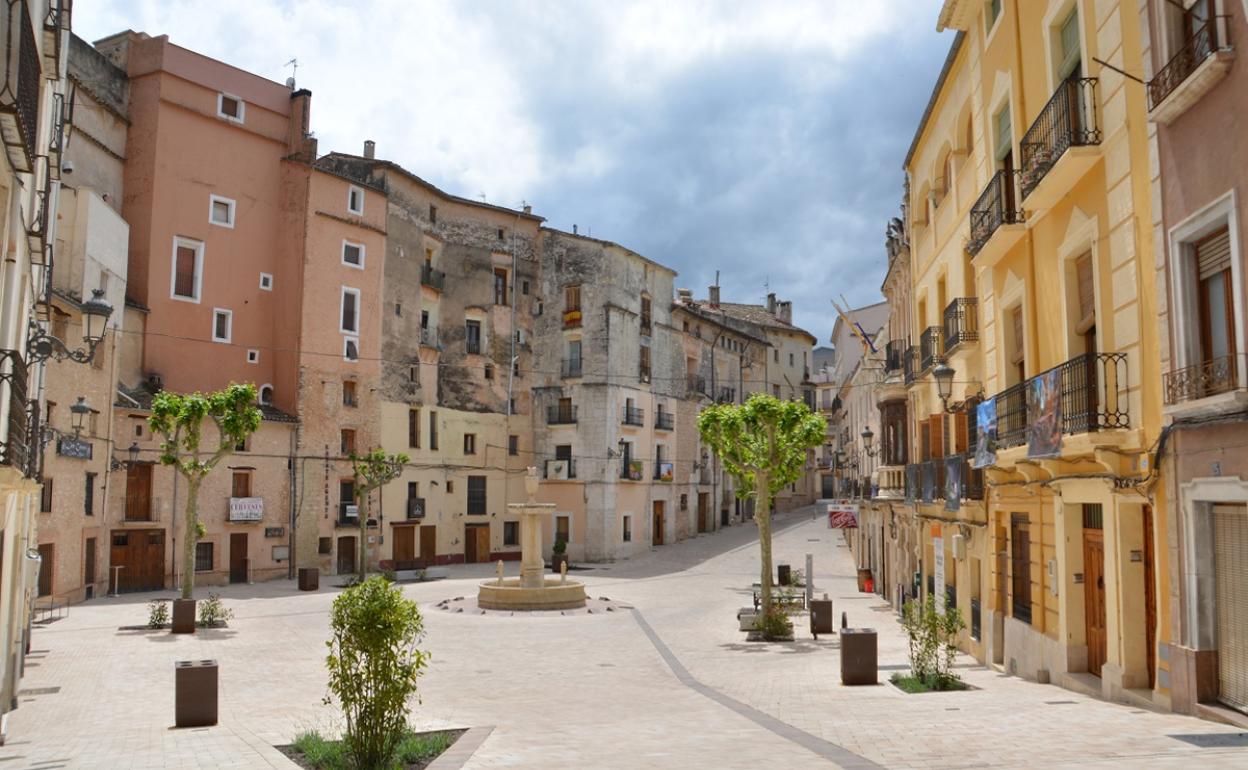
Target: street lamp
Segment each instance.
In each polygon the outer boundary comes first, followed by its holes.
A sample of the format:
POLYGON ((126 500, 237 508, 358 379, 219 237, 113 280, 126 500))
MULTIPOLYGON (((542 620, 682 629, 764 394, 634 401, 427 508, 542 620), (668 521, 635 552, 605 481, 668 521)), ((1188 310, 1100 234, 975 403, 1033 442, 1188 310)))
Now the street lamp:
POLYGON ((86 401, 85 396, 79 396, 75 404, 70 407, 70 411, 72 416, 71 423, 74 433, 74 438, 78 439, 84 427, 86 418, 91 412, 91 408, 86 401))
MULTIPOLYGON (((118 469, 133 467, 138 464, 139 455, 141 450, 137 442, 132 442, 131 446, 127 449, 128 460, 124 462, 113 457, 110 466, 112 470, 120 470, 118 469)), ((438 483, 435 480, 434 484, 438 483)))
POLYGON ((948 401, 952 394, 952 386, 954 377, 956 372, 953 368, 942 362, 935 367, 932 371, 932 375, 936 382, 938 393, 942 401, 942 406, 945 412, 950 412, 948 401))
POLYGON ((860 434, 863 442, 864 450, 868 457, 875 458, 880 450, 873 448, 873 441, 874 435, 868 426, 860 434))
POLYGON ((83 327, 85 348, 71 350, 67 344, 41 327, 32 318, 29 338, 27 344, 29 363, 39 363, 51 358, 59 361, 69 359, 79 363, 90 363, 99 344, 103 340, 107 323, 115 308, 104 298, 104 290, 95 288, 92 293, 92 297, 80 306, 83 327))

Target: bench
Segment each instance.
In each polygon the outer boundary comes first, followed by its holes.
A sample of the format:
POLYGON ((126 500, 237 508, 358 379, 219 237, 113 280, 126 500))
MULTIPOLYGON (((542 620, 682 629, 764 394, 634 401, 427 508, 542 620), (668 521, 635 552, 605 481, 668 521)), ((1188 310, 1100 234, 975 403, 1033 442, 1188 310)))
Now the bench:
MULTIPOLYGON (((791 610, 802 611, 806 609, 805 598, 805 594, 803 593, 787 596, 781 593, 773 592, 772 597, 773 606, 791 610)), ((755 611, 759 611, 761 604, 761 597, 757 586, 753 592, 753 602, 755 611)))

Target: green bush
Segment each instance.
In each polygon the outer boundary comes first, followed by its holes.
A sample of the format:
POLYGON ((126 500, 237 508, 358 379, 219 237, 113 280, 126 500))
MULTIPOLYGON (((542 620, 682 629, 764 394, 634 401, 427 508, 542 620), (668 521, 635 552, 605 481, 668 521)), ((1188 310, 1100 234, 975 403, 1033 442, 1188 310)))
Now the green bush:
POLYGON ((903 609, 902 624, 908 639, 908 652, 912 676, 930 689, 950 689, 959 679, 951 670, 957 650, 957 636, 966 626, 957 607, 947 606, 943 613, 937 611, 934 597, 928 596, 922 603, 915 601, 906 602, 903 609))
POLYGON ((556 540, 551 551, 556 555, 560 555, 566 553, 567 545, 566 541, 561 538, 556 540))
POLYGON ((223 626, 233 617, 233 611, 224 606, 218 593, 210 593, 208 597, 198 603, 198 625, 202 627, 211 628, 223 626))
POLYGON ((423 636, 423 621, 416 603, 403 597, 402 592, 379 576, 374 576, 342 592, 334 602, 331 612, 332 639, 328 643, 329 696, 324 699, 327 704, 337 700, 344 714, 347 727, 342 741, 354 767, 364 770, 379 770, 390 767, 400 743, 407 732, 408 701, 417 691, 417 680, 428 661, 428 655, 415 646, 423 636))
POLYGON ((763 614, 759 627, 765 639, 770 640, 786 639, 792 636, 793 630, 793 625, 787 613, 778 606, 773 605, 768 611, 763 614))
POLYGON ((169 607, 168 603, 160 599, 154 599, 149 602, 149 618, 147 624, 149 628, 156 629, 164 627, 169 621, 169 607))

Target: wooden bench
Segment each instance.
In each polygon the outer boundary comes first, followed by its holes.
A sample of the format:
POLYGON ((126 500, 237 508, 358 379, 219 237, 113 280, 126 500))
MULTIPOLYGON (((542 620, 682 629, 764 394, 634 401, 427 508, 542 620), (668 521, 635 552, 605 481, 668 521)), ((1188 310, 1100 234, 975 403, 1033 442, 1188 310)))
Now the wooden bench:
MULTIPOLYGON (((806 608, 804 592, 789 596, 773 591, 772 596, 773 605, 779 607, 791 610, 804 611, 806 608)), ((761 604, 761 597, 757 585, 753 592, 753 602, 755 611, 759 611, 761 604)))

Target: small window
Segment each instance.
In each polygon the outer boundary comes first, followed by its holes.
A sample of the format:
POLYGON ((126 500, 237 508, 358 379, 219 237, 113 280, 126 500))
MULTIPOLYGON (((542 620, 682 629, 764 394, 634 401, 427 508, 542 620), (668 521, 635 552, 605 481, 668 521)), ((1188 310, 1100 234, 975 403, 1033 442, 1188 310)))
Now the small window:
POLYGON ((45 477, 41 493, 41 502, 40 511, 44 513, 51 513, 53 504, 53 479, 45 477))
POLYGON ((623 542, 631 542, 632 538, 632 526, 631 528, 632 519, 631 515, 626 515, 622 517, 623 523, 623 527, 622 538, 623 542))
POLYGON ((354 186, 350 186, 348 190, 347 204, 347 208, 350 213, 360 215, 364 214, 364 192, 361 188, 354 186))
POLYGON ((347 334, 359 334, 358 318, 360 291, 357 289, 342 286, 340 304, 340 331, 347 334))
POLYGON ((342 244, 342 263, 349 266, 362 269, 364 267, 365 253, 365 245, 344 240, 342 244))
POLYGON ((463 441, 463 451, 465 455, 474 455, 476 452, 476 434, 464 434, 463 441))
POLYGON ((507 270, 504 268, 494 268, 494 305, 508 305, 507 286, 507 270))
POLYGON ((202 268, 204 243, 179 237, 174 237, 171 277, 171 298, 199 303, 202 280, 202 268))
POLYGON ((467 515, 485 515, 487 511, 486 476, 470 475, 468 479, 467 496, 467 515))
POLYGON ((318 554, 323 555, 328 555, 332 553, 332 544, 333 540, 332 537, 318 537, 318 554))
POLYGON ((409 448, 420 448, 420 409, 409 409, 408 430, 408 434, 409 448))
POLYGON ((395 303, 394 307, 395 317, 402 317, 402 303, 395 303))
POLYGON ((210 220, 211 224, 228 228, 233 228, 235 223, 235 201, 230 199, 215 195, 210 195, 210 220))
POLYGON ((340 452, 342 456, 349 456, 355 453, 356 449, 356 431, 353 429, 340 429, 340 452))
POLYGON ((357 392, 357 383, 352 380, 345 380, 342 385, 342 402, 344 406, 353 407, 358 407, 357 392))
POLYGON ((519 454, 518 447, 518 435, 509 435, 508 442, 508 455, 515 456, 519 454))
POLYGON ((499 228, 497 231, 497 237, 499 241, 505 240, 505 232, 503 228, 499 228))
POLYGON ((196 544, 195 557, 195 572, 209 572, 213 570, 214 556, 213 542, 199 542, 196 544))
POLYGON ((410 384, 419 385, 419 363, 409 366, 408 380, 410 384))
POLYGON ((434 450, 438 450, 438 433, 437 412, 431 410, 429 413, 429 449, 434 450))
POLYGON ((494 364, 487 363, 484 368, 484 376, 486 380, 493 380, 495 373, 494 364))
POLYGON ((272 291, 273 287, 273 275, 268 273, 261 272, 260 274, 259 289, 266 291, 272 291))
POLYGON ((466 352, 470 354, 479 354, 481 350, 481 323, 478 321, 470 320, 466 322, 466 352))
POLYGON ((530 295, 530 283, 527 279, 521 281, 522 294, 526 296, 530 295))
POLYGON ((244 439, 235 444, 235 452, 248 452, 248 439, 244 439))
POLYGON ((244 498, 251 497, 251 472, 243 470, 235 470, 232 474, 232 483, 231 496, 235 498, 244 498))
POLYGON ((779 350, 777 349, 773 349, 773 362, 778 363, 779 363, 779 350))
POLYGON ((454 494, 454 485, 453 480, 446 480, 446 490, 447 494, 454 494))
POLYGON ((257 349, 248 349, 247 354, 247 362, 250 364, 255 364, 259 362, 260 351, 257 349))
POLYGON ((995 127, 995 159, 999 162, 1003 161, 1012 151, 1013 144, 1012 127, 1012 120, 1009 105, 1005 104, 994 118, 995 127))
POLYGON ((504 546, 519 546, 519 522, 512 522, 504 522, 503 541, 504 546))
POLYGON ((212 338, 214 342, 219 342, 230 343, 232 334, 232 311, 218 308, 214 310, 213 321, 212 338))
POLYGON ((581 307, 580 285, 574 285, 565 287, 565 312, 569 312, 580 311, 581 307))
POLYGON ((344 337, 344 347, 343 354, 344 360, 351 361, 358 361, 359 357, 358 342, 358 337, 344 337))
POLYGON ((265 384, 260 387, 259 394, 259 403, 262 405, 268 405, 272 404, 273 386, 269 384, 265 384))
POLYGON ((217 103, 218 115, 233 122, 243 123, 245 118, 245 103, 240 97, 225 93, 219 93, 217 103))
POLYGON ((437 208, 433 205, 429 205, 429 219, 431 224, 436 224, 437 220, 437 208))
POLYGON ((87 516, 94 516, 95 483, 98 475, 92 471, 85 474, 84 491, 84 514, 87 516))
POLYGON ((795 362, 794 355, 791 351, 789 354, 789 366, 793 366, 795 362))

